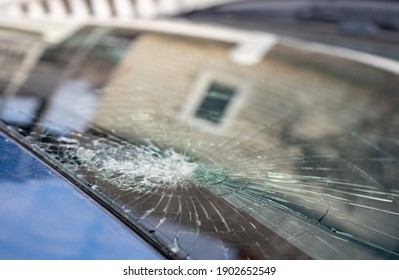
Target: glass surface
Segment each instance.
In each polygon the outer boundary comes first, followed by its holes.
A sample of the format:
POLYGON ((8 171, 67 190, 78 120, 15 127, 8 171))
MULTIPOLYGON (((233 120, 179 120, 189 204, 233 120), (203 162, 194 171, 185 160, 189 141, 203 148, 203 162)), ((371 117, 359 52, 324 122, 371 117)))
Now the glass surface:
POLYGON ((247 66, 236 63, 229 55, 236 45, 216 41, 156 33, 94 28, 85 28, 61 45, 46 51, 17 95, 3 100, 3 130, 17 138, 95 198, 105 203, 137 230, 155 242, 164 253, 175 258, 204 259, 399 259, 399 189, 397 184, 399 165, 399 94, 399 77, 395 74, 361 63, 281 43, 276 44, 259 63, 247 66), (228 86, 216 90, 226 100, 217 106, 217 121, 209 121, 203 110, 216 84, 228 86), (40 105, 32 117, 32 106, 19 107, 13 98, 31 100, 35 98, 40 105), (31 116, 11 118, 19 114, 31 116))

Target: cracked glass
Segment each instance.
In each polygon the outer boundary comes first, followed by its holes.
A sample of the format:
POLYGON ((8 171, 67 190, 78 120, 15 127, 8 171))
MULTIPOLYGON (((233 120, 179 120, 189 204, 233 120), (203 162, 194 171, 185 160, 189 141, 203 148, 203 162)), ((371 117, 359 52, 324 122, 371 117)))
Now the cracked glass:
POLYGON ((83 29, 58 46, 51 47, 45 51, 16 94, 1 97, 2 130, 20 142, 95 199, 168 257, 183 259, 399 259, 399 188, 397 183, 399 166, 399 76, 393 73, 329 54, 316 53, 279 42, 255 65, 242 65, 232 60, 230 54, 235 44, 183 36, 95 27, 83 29))

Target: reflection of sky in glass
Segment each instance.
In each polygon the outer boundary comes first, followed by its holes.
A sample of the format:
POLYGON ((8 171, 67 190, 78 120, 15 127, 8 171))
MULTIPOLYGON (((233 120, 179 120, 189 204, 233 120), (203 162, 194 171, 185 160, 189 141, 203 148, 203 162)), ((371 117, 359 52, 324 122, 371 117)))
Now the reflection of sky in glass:
POLYGON ((57 127, 61 127, 67 129, 73 128, 77 130, 83 130, 87 129, 87 121, 94 115, 98 97, 89 82, 83 79, 69 80, 62 84, 54 94, 53 101, 46 116, 46 124, 50 127, 53 123, 57 123, 57 127), (64 109, 66 104, 68 105, 68 109, 64 109))
MULTIPOLYGON (((33 121, 33 117, 35 113, 40 105, 37 98, 31 97, 14 97, 7 100, 7 106, 3 112, 1 112, 1 117, 6 121, 11 121, 17 123, 21 125, 25 125, 30 123, 33 121), (24 112, 25 113, 21 113, 21 111, 24 112)), ((0 98, 0 103, 5 102, 4 100, 0 98)))
POLYGON ((156 252, 134 235, 122 225, 102 210, 94 203, 65 181, 23 151, 1 137, 0 152, 0 197, 2 201, 0 205, 0 259, 140 259, 152 259, 161 257, 156 252))

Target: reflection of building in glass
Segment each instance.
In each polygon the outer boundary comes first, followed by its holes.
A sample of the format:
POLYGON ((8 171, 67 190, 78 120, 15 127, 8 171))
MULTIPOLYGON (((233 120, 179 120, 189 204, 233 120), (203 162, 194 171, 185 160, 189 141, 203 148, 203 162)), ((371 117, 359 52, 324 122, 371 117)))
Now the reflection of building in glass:
MULTIPOLYGON (((29 73, 29 69, 22 68, 25 75, 15 74, 12 79, 19 78, 18 83, 10 82, 13 92, 5 90, 3 94, 13 98, 18 91, 18 99, 35 100, 35 104, 41 104, 27 111, 25 107, 20 107, 11 106, 14 102, 7 104, 8 115, 11 116, 11 110, 22 112, 28 116, 24 118, 31 120, 25 126, 40 130, 45 127, 54 133, 73 129, 81 131, 85 131, 89 125, 90 120, 96 110, 97 103, 101 93, 98 89, 104 87, 112 71, 135 36, 136 32, 113 32, 106 28, 84 28, 74 36, 64 41, 61 45, 48 48, 38 62, 36 61, 41 53, 35 52, 36 56, 29 60, 31 67, 35 65, 35 71, 29 73), (44 122, 38 126, 32 122, 44 122), (81 49, 76 49, 79 44, 83 45, 81 49)), ((36 49, 32 48, 26 57, 29 58, 30 53, 36 49)), ((10 123, 14 122, 9 118, 10 123)))
MULTIPOLYGON (((259 135, 251 141, 264 137, 271 138, 269 130, 266 134, 262 128, 271 127, 277 132, 289 129, 292 136, 303 139, 319 139, 341 133, 355 127, 360 121, 358 112, 374 109, 369 100, 374 94, 368 84, 375 83, 382 87, 381 74, 365 67, 363 82, 356 82, 359 78, 356 73, 347 73, 354 64, 344 60, 340 61, 342 65, 337 70, 337 59, 319 55, 309 56, 294 49, 281 46, 275 47, 261 63, 247 67, 236 64, 230 60, 229 53, 233 46, 226 44, 149 34, 141 36, 130 49, 105 90, 97 118, 100 123, 106 122, 102 116, 117 116, 130 123, 135 118, 133 114, 151 114, 151 120, 157 120, 159 126, 169 125, 172 120, 176 125, 189 122, 196 118, 203 119, 203 112, 198 113, 209 88, 215 81, 236 88, 236 96, 232 97, 225 109, 225 113, 237 104, 238 109, 233 115, 223 114, 224 122, 234 122, 226 133, 232 135, 243 133, 249 135, 259 135), (336 65, 328 70, 329 64, 336 65), (120 105, 127 110, 120 111, 120 105), (234 101, 241 98, 239 102, 234 101)), ((215 129, 214 125, 207 129, 215 129)), ((362 67, 357 65, 359 72, 362 67)), ((276 143, 270 138, 271 143, 276 143)))
POLYGON ((1 66, 0 71, 0 94, 11 95, 15 94, 24 79, 36 62, 44 46, 44 44, 40 42, 40 38, 39 34, 14 30, 0 29, 0 62, 1 66), (15 84, 12 86, 9 84, 15 84), (9 81, 13 80, 13 82, 9 81))
MULTIPOLYGON (((397 198, 389 199, 392 185, 380 178, 392 177, 398 164, 392 161, 380 172, 377 166, 364 159, 375 153, 389 161, 385 152, 395 153, 383 138, 387 132, 381 125, 381 116, 394 114, 395 106, 386 102, 392 98, 385 85, 398 85, 398 78, 394 75, 347 60, 326 55, 310 53, 280 44, 275 46, 259 64, 247 66, 240 65, 231 61, 230 55, 233 45, 191 38, 153 34, 143 34, 135 41, 104 90, 94 122, 126 139, 137 141, 147 140, 162 147, 170 147, 211 165, 215 164, 236 180, 246 182, 237 186, 237 193, 241 191, 250 197, 266 196, 328 227, 351 233, 360 242, 368 242, 392 252, 396 250, 398 234, 397 198), (223 101, 216 105, 208 106, 214 96, 222 97, 223 101), (225 88, 217 88, 218 94, 210 93, 217 83, 223 84, 225 88), (217 111, 212 118, 205 107, 217 111), (375 192, 382 194, 382 199, 374 197, 375 192), (236 105, 233 115, 226 113, 236 105), (379 223, 371 222, 378 217, 379 223), (217 121, 227 126, 218 126, 217 121)), ((266 209, 259 206, 256 211, 252 208, 247 211, 259 220, 270 214, 266 209)), ((277 226, 270 224, 277 232, 284 234, 282 228, 293 226, 288 222, 281 222, 277 226)), ((228 202, 241 207, 247 207, 235 198, 228 202)), ((397 136, 397 128, 392 128, 391 138, 397 136)), ((312 247, 310 240, 307 249, 312 247)))

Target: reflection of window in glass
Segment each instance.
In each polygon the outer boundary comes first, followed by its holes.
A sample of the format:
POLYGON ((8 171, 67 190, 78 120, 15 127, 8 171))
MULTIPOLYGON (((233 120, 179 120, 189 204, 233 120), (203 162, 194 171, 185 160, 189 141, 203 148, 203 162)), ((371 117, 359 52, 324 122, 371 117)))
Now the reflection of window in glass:
POLYGON ((89 55, 91 57, 100 59, 115 63, 120 60, 123 54, 130 44, 132 39, 130 38, 125 38, 118 35, 120 34, 111 34, 107 35, 100 39, 89 55))
POLYGON ((229 128, 234 121, 243 106, 248 90, 248 80, 231 71, 215 70, 208 70, 203 72, 194 80, 186 101, 182 106, 182 110, 179 117, 182 122, 188 125, 214 133, 218 134, 229 128))
POLYGON ((209 121, 216 124, 220 123, 222 119, 229 104, 234 96, 236 92, 235 88, 231 86, 217 82, 213 82, 208 88, 205 96, 197 110, 195 114, 196 117, 209 121))

